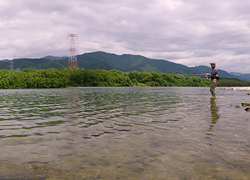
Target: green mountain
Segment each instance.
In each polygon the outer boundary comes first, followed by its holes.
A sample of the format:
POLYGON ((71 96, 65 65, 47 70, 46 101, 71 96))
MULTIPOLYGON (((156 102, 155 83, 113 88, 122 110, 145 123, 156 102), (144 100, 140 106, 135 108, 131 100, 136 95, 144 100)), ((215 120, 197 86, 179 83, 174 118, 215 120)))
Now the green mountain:
POLYGON ((243 73, 233 72, 228 72, 231 74, 235 76, 239 76, 244 74, 243 73))
POLYGON ((135 70, 147 72, 171 73, 176 73, 181 72, 190 74, 191 73, 195 73, 188 67, 183 65, 170 62, 165 60, 161 60, 151 59, 141 56, 137 55, 128 55, 130 54, 119 55, 102 52, 96 52, 92 53, 88 53, 81 55, 77 56, 79 68, 90 69, 97 69, 92 67, 94 63, 99 69, 104 69, 108 70, 110 69, 106 69, 108 64, 110 65, 109 68, 116 69, 126 72, 130 72, 135 70))
POLYGON ((230 74, 234 75, 239 79, 244 80, 248 80, 249 82, 250 78, 250 74, 246 74, 234 72, 230 72, 230 74))
MULTIPOLYGON (((197 66, 195 67, 189 67, 192 69, 196 71, 198 71, 202 74, 200 75, 203 76, 203 74, 209 73, 211 72, 211 68, 206 66, 197 66)), ((237 77, 223 70, 219 69, 218 68, 218 72, 220 77, 233 78, 237 78, 237 77)))
POLYGON ((245 80, 250 80, 250 74, 243 74, 239 76, 240 79, 245 80))
MULTIPOLYGON (((148 58, 138 55, 132 55, 128 54, 118 55, 109 53, 101 52, 93 52, 91 53, 87 53, 77 56, 78 66, 81 70, 82 68, 87 69, 93 69, 91 70, 103 69, 107 70, 116 69, 125 72, 130 72, 136 70, 142 72, 142 71, 147 72, 170 73, 179 74, 187 76, 195 76, 204 77, 205 73, 211 72, 211 68, 206 66, 188 67, 184 65, 175 63, 165 60, 152 59, 148 58)), ((42 58, 36 59, 17 59, 13 60, 14 69, 23 69, 27 68, 40 69, 54 68, 58 69, 59 68, 63 69, 67 67, 67 57, 46 56, 42 58)), ((237 77, 222 70, 219 70, 219 75, 222 77, 233 78, 237 77)), ((10 69, 10 63, 7 61, 0 61, 0 69, 10 69)))

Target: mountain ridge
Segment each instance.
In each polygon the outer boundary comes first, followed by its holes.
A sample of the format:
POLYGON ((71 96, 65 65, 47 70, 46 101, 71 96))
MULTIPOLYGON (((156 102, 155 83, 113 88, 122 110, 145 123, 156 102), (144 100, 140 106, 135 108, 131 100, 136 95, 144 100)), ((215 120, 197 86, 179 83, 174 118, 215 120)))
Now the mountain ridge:
MULTIPOLYGON (((103 69, 107 70, 116 69, 124 72, 139 71, 151 72, 166 73, 172 73, 187 76, 195 76, 204 77, 205 73, 211 72, 211 67, 201 65, 201 66, 190 67, 180 64, 168 61, 168 60, 148 58, 140 55, 123 54, 121 55, 99 51, 95 52, 91 52, 82 54, 77 56, 78 66, 80 68, 96 70, 97 69, 103 69)), ((60 68, 67 68, 67 57, 49 56, 44 56, 46 57, 30 59, 26 58, 22 58, 13 60, 15 69, 20 68, 20 69, 31 68, 35 69, 60 68)), ((235 75, 227 72, 223 70, 219 69, 219 76, 229 78, 238 78, 240 77, 235 75)), ((6 62, 0 61, 0 69, 10 69, 9 62, 5 61, 6 62)))

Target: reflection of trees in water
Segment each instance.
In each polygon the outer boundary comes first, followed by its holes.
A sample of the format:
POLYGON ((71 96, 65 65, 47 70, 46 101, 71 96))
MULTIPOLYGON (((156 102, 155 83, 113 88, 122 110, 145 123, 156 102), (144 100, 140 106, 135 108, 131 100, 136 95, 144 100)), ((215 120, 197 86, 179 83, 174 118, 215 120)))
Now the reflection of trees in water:
MULTIPOLYGON (((209 137, 206 138, 210 139, 210 136, 213 136, 212 135, 213 129, 215 124, 217 124, 217 122, 220 117, 220 115, 218 113, 219 108, 216 104, 216 98, 211 97, 213 98, 210 99, 210 103, 211 119, 211 123, 209 127, 207 135, 209 136, 209 137)), ((213 144, 208 144, 211 145, 213 144)))

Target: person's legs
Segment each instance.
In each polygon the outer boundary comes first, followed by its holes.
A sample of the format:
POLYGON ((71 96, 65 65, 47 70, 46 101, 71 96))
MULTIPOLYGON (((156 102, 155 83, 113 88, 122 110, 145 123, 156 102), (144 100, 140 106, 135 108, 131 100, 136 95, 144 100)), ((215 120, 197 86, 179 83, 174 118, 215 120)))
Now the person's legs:
POLYGON ((215 98, 216 94, 215 91, 217 84, 218 80, 217 82, 217 79, 215 79, 211 80, 211 82, 210 91, 213 97, 214 96, 215 98))

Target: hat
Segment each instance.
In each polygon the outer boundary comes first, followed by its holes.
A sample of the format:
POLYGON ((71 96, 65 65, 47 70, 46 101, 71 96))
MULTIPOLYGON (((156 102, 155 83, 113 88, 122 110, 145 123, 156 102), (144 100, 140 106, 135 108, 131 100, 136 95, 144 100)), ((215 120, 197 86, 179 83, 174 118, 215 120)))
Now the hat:
POLYGON ((215 63, 210 63, 211 65, 215 65, 215 63))

